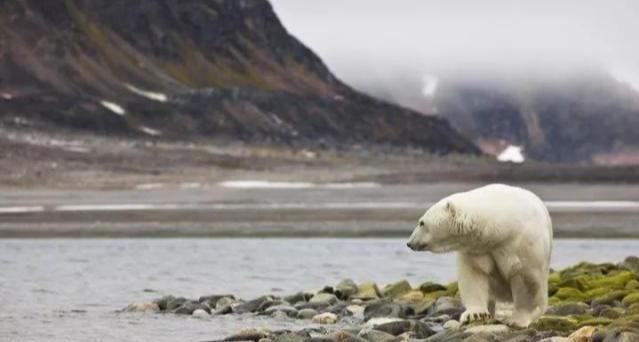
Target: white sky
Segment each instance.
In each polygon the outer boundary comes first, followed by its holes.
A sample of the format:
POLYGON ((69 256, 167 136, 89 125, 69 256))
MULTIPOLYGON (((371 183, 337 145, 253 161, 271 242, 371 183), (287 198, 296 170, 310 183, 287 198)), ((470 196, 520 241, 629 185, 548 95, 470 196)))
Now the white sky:
POLYGON ((364 84, 376 77, 396 73, 442 74, 448 72, 467 74, 499 71, 518 72, 526 70, 553 72, 557 70, 578 68, 582 66, 602 65, 617 77, 639 88, 639 0, 610 0, 606 1, 572 0, 539 0, 535 1, 495 0, 467 1, 451 0, 271 0, 277 13, 288 30, 321 56, 337 75, 353 85, 364 84))

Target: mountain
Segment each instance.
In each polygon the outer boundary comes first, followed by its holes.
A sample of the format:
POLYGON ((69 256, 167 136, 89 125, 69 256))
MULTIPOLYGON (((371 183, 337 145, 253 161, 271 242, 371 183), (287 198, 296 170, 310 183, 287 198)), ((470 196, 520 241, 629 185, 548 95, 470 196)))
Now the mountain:
POLYGON ((453 129, 445 119, 424 116, 414 111, 381 101, 353 90, 335 77, 312 51, 287 32, 266 0, 2 0, 0 5, 0 122, 7 127, 73 130, 120 136, 153 136, 157 139, 187 140, 194 139, 311 145, 374 144, 415 147, 435 153, 477 153, 478 149, 453 129))
POLYGON ((436 115, 448 119, 455 128, 470 138, 487 154, 498 154, 510 145, 521 146, 527 158, 553 162, 599 163, 604 164, 639 163, 639 95, 631 86, 616 80, 603 70, 593 67, 579 70, 544 70, 503 73, 496 72, 470 75, 439 75, 433 84, 432 78, 406 75, 384 79, 371 88, 361 87, 364 91, 430 115, 436 115), (428 87, 433 94, 423 95, 428 87))

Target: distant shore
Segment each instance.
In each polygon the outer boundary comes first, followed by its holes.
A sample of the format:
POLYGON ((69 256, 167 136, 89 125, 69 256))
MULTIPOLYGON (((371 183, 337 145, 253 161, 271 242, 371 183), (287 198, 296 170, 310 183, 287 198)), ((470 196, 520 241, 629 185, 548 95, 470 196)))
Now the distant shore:
MULTIPOLYGON (((407 237, 414 227, 415 221, 431 203, 448 194, 472 188, 482 183, 376 184, 357 184, 333 183, 329 185, 302 183, 267 183, 248 188, 223 186, 217 183, 185 186, 165 184, 126 190, 44 190, 2 189, 4 196, 0 200, 0 238, 93 237, 361 237, 407 237)), ((536 192, 546 201, 551 213, 557 238, 639 238, 639 185, 589 184, 562 184, 526 183, 521 185, 536 192)))

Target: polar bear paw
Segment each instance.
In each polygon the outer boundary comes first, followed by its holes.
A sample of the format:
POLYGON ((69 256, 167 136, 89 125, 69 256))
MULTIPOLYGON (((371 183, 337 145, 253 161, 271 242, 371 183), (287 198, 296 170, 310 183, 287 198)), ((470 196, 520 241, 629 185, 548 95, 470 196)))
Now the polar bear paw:
POLYGON ((517 328, 521 329, 523 328, 527 328, 530 323, 531 323, 531 319, 529 317, 517 315, 513 315, 515 316, 509 317, 504 319, 504 323, 509 326, 513 328, 517 328))
POLYGON ((460 318, 460 323, 464 324, 479 321, 486 321, 492 318, 492 315, 486 310, 481 310, 467 309, 467 310, 463 312, 460 318))

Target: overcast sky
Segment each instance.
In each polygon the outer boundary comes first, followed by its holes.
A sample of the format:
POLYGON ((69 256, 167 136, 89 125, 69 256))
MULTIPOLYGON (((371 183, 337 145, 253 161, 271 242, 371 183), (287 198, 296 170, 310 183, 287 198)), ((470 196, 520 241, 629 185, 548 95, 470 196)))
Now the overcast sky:
POLYGON ((389 74, 411 73, 442 75, 446 73, 479 74, 500 70, 514 73, 528 70, 553 72, 590 65, 600 65, 611 71, 616 77, 639 87, 639 0, 610 0, 606 1, 570 0, 547 0, 525 1, 497 0, 465 1, 449 0, 271 0, 279 16, 288 30, 318 53, 338 76, 356 86, 389 74))

